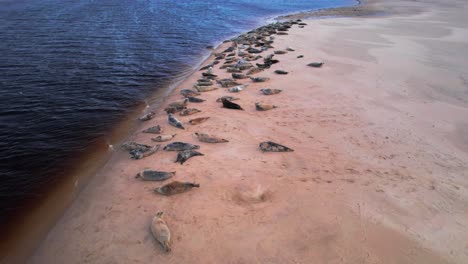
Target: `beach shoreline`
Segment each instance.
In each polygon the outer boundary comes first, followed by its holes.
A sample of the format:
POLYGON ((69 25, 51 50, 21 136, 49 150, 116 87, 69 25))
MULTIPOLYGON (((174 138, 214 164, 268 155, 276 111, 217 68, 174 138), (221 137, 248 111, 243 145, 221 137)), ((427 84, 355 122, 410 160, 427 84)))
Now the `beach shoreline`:
MULTIPOLYGON (((411 190, 421 184, 426 185, 435 179, 414 180, 411 163, 403 168, 396 167, 391 160, 396 156, 382 154, 378 164, 363 164, 362 157, 375 155, 375 141, 403 141, 397 137, 381 138, 383 132, 375 127, 375 118, 360 107, 352 107, 353 102, 374 105, 371 98, 360 98, 338 86, 333 74, 353 75, 375 62, 368 53, 363 54, 365 61, 358 61, 350 54, 336 52, 337 47, 323 48, 313 45, 319 55, 308 49, 305 34, 312 27, 316 36, 322 36, 324 42, 342 29, 327 24, 340 23, 343 28, 348 23, 359 29, 352 17, 324 21, 308 20, 305 29, 294 28, 289 36, 279 36, 274 50, 293 46, 296 51, 274 57, 280 59, 279 68, 290 68, 290 75, 283 77, 274 75, 271 70, 263 75, 273 79, 265 85, 252 84, 239 95, 247 113, 222 111, 214 101, 219 95, 229 95, 219 89, 202 95, 208 105, 190 105, 204 110, 195 116, 211 115, 210 121, 182 132, 168 126, 163 108, 168 102, 181 99, 178 90, 192 86, 200 72, 196 70, 166 97, 163 104, 154 109, 157 115, 149 124, 162 124, 167 133, 179 133, 175 141, 198 143, 192 135, 198 129, 232 138, 227 146, 214 146, 203 144, 201 149, 208 157, 195 157, 182 166, 173 164, 173 156, 168 153, 157 153, 140 161, 129 160, 128 155, 117 150, 111 159, 84 189, 31 259, 32 264, 69 259, 73 263, 88 261, 148 261, 161 258, 175 264, 191 258, 204 263, 215 263, 227 254, 229 260, 248 263, 255 258, 247 246, 254 246, 274 263, 285 259, 273 253, 280 244, 271 243, 266 239, 295 241, 298 234, 308 232, 320 238, 315 249, 324 249, 335 258, 336 253, 352 261, 379 259, 392 256, 389 252, 400 252, 405 245, 414 253, 399 255, 405 260, 423 260, 441 263, 445 261, 456 263, 464 258, 459 248, 453 250, 457 253, 449 257, 445 249, 434 252, 434 239, 408 219, 392 212, 392 220, 386 219, 386 213, 374 211, 383 204, 393 211, 401 210, 378 195, 389 195, 395 199, 403 193, 418 194, 423 198, 432 193, 430 183, 428 194, 411 190), (179 179, 200 181, 202 186, 200 190, 165 199, 152 195, 152 188, 161 185, 135 181, 134 176, 140 169, 154 167, 178 170, 179 179), (176 251, 169 256, 163 255, 147 231, 148 220, 160 209, 167 211, 170 226, 174 229, 176 251), (260 154, 257 148, 260 139, 278 141, 294 148, 296 152, 273 156, 260 154), (273 97, 261 97, 257 90, 263 86, 288 87, 281 95, 273 97), (253 103, 258 100, 265 100, 279 104, 279 108, 265 113, 255 112, 253 103), (235 227, 225 228, 230 222, 245 230, 253 229, 255 234, 264 239, 260 241, 250 236, 235 235, 238 231, 235 227), (345 237, 352 235, 367 239, 355 253, 347 252, 356 249, 345 237), (247 197, 260 188, 265 194, 265 201, 251 203, 247 197), (215 254, 203 256, 195 254, 201 245, 220 250, 215 254), (396 178, 408 182, 410 192, 391 187, 396 178), (305 63, 322 60, 326 62, 324 69, 310 69, 305 63), (296 232, 274 232, 271 236, 265 235, 273 230, 286 228, 291 222, 296 232), (346 252, 329 252, 328 244, 345 248, 346 252), (119 252, 122 246, 136 245, 132 253, 119 252), (388 252, 380 251, 396 241, 402 243, 388 252), (110 233, 113 229, 122 230, 122 226, 128 228, 114 238, 110 233), (356 182, 360 183, 358 200, 352 193, 356 182), (60 245, 70 235, 76 239, 68 245, 60 245), (410 234, 401 235, 401 226, 409 226, 410 234), (313 225, 301 227, 299 223, 307 218, 313 225), (245 246, 240 246, 225 237, 246 242, 245 246), (309 96, 318 107, 311 106, 304 96, 309 96), (236 258, 235 252, 247 252, 242 258, 236 258), (271 223, 271 216, 279 219, 278 225, 271 223), (298 53, 305 54, 305 60, 295 58, 298 53), (336 88, 336 93, 328 91, 325 86, 336 88), (299 136, 293 132, 303 126, 299 136), (316 75, 317 81, 309 75, 311 71, 316 75), (130 218, 135 218, 131 226, 127 223, 130 218), (313 210, 303 210, 303 206, 310 206, 313 210), (323 231, 315 230, 314 226, 321 226, 323 231), (382 241, 383 236, 390 237, 389 241, 382 241), (224 244, 215 246, 220 238, 224 244), (294 201, 294 207, 284 201, 294 201), (421 245, 421 237, 428 241, 421 245), (369 119, 374 125, 365 125, 369 119), (222 170, 225 175, 215 175, 222 170), (340 55, 345 63, 337 60, 340 55), (314 211, 324 212, 315 216, 314 211), (77 247, 77 253, 69 251, 77 247), (309 161, 324 165, 316 166, 309 161), (289 195, 296 191, 297 197, 289 195), (229 209, 229 213, 224 212, 224 207, 229 209), (362 132, 365 137, 354 133, 362 132), (355 70, 350 65, 359 66, 355 70), (294 214, 305 215, 298 218, 294 214), (316 219, 310 219, 311 213, 316 219), (214 228, 213 232, 204 233, 214 228), (343 192, 340 196, 336 190, 343 192), (301 156, 309 155, 310 159, 301 156)), ((286 246, 303 262, 314 257, 324 260, 332 257, 326 254, 300 251, 304 244, 286 246)), ((360 31, 367 45, 385 47, 389 42, 373 36, 369 37, 360 31)), ((149 144, 150 135, 135 133, 127 139, 149 144)), ((458 160, 454 165, 464 169, 463 154, 450 151, 458 160)), ((348 52, 363 52, 349 47, 353 42, 347 42, 348 52)), ((231 43, 222 43, 215 51, 226 48, 231 43)), ((454 184, 460 189, 460 179, 453 178, 454 184)), ((451 226, 449 235, 461 231, 451 226)), ((214 72, 226 77, 225 72, 216 68, 214 72)), ((351 83, 367 86, 372 81, 351 83)), ((213 59, 214 51, 201 65, 213 59)), ((307 237, 314 245, 316 237, 307 237)), ((416 209, 423 211, 430 210, 423 206, 416 209)), ((135 131, 147 127, 146 122, 135 131)), ((448 194, 458 197, 450 190, 448 194)), ((381 17, 383 23, 390 23, 381 17)))

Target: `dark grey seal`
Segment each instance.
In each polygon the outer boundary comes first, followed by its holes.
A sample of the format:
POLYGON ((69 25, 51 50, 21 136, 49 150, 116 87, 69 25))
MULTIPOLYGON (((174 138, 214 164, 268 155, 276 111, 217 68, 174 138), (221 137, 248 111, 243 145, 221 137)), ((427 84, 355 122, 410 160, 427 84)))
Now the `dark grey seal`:
POLYGON ((141 159, 145 157, 147 157, 155 153, 159 150, 160 146, 159 144, 146 150, 139 149, 131 150, 130 153, 132 159, 137 159, 135 160, 141 159))
POLYGON ((180 91, 181 95, 183 95, 185 97, 191 97, 200 95, 200 93, 196 91, 189 89, 184 89, 180 91))
POLYGON ((280 89, 276 89, 266 88, 264 89, 260 89, 261 92, 265 95, 272 95, 277 94, 283 91, 280 89))
POLYGON ((163 150, 170 151, 182 151, 186 150, 199 149, 200 147, 201 146, 190 144, 191 143, 179 142, 173 142, 165 146, 163 150))
POLYGON ((313 62, 306 65, 312 67, 316 68, 319 68, 323 66, 324 62, 313 62))
POLYGON ((225 108, 239 110, 244 110, 241 106, 228 100, 224 98, 223 100, 222 98, 223 107, 225 108))
POLYGON ((277 74, 285 75, 289 73, 288 72, 283 70, 275 70, 274 72, 277 74))
POLYGON ((169 124, 177 128, 184 129, 185 129, 182 123, 178 120, 170 113, 168 113, 168 120, 169 124))
POLYGON ((193 150, 185 150, 180 152, 179 152, 177 156, 176 163, 178 162, 181 164, 182 164, 192 157, 197 156, 203 156, 205 155, 201 153, 193 150))
POLYGON ((163 181, 170 178, 176 174, 176 172, 167 172, 152 170, 144 170, 136 174, 135 178, 141 178, 142 180, 149 181, 163 181))
POLYGON ((190 97, 187 97, 189 101, 189 102, 196 103, 200 103, 205 101, 205 100, 200 98, 194 97, 188 96, 190 97))

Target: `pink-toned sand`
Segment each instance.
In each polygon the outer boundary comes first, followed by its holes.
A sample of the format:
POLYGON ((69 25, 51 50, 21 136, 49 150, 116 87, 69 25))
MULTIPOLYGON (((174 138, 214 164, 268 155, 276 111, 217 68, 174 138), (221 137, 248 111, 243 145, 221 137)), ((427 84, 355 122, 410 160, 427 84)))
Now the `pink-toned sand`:
MULTIPOLYGON (((168 125, 163 108, 169 103, 180 99, 179 89, 191 87, 202 73, 196 72, 181 84, 156 111, 157 117, 145 123, 129 140, 150 144, 154 135, 141 133, 142 129, 159 123, 164 129, 164 134, 177 133, 175 140, 197 144, 205 156, 192 158, 183 165, 174 163, 176 153, 163 151, 141 160, 130 160, 128 153, 116 149, 112 159, 91 181, 44 240, 31 259, 32 263, 468 263, 468 60, 467 4, 462 1, 446 1, 442 3, 403 1, 375 1, 380 10, 405 10, 416 7, 422 11, 412 16, 396 12, 380 17, 357 18, 309 19, 305 28, 293 27, 287 36, 277 36, 274 44, 275 50, 291 47, 296 51, 274 56, 281 61, 270 69, 255 75, 272 78, 267 83, 253 83, 249 80, 240 80, 250 85, 237 95, 244 111, 224 109, 214 100, 223 95, 231 95, 223 88, 201 95, 207 102, 189 105, 203 111, 188 117, 176 117, 185 122, 195 117, 210 116, 207 122, 180 130, 168 125), (202 187, 179 195, 164 197, 154 193, 152 189, 163 184, 135 179, 136 173, 146 168, 177 172, 174 180, 198 182, 202 187), (163 211, 173 236, 173 251, 167 255, 153 238, 148 227, 157 211, 163 211), (289 153, 261 153, 258 143, 268 139, 295 149, 289 153), (212 144, 199 142, 194 136, 194 132, 205 132, 229 139, 230 143, 212 144), (272 103, 279 108, 263 112, 255 111, 254 102, 272 103), (280 95, 263 96, 258 90, 265 87, 284 89, 280 95), (319 69, 305 66, 313 61, 324 61, 325 65, 319 69), (275 75, 276 68, 289 71, 288 75, 275 75)), ((228 77, 227 73, 215 66, 214 73, 228 77)))

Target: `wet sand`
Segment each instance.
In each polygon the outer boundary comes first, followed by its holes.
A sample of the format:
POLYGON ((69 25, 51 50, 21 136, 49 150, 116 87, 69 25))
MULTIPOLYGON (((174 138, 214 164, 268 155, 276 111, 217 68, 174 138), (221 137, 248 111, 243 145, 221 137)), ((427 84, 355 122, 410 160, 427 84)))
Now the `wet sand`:
MULTIPOLYGON (((292 27, 288 35, 275 37, 275 50, 293 47, 296 51, 274 56, 281 62, 256 75, 272 79, 265 83, 253 83, 249 80, 240 80, 250 86, 236 95, 245 111, 226 110, 214 101, 221 95, 231 95, 223 88, 202 94, 205 103, 189 105, 203 111, 192 116, 176 117, 184 122, 195 117, 210 116, 207 122, 180 130, 168 125, 163 108, 169 103, 181 98, 178 90, 191 87, 202 74, 198 71, 181 83, 156 112, 156 118, 142 124, 138 132, 128 139, 149 145, 155 135, 140 133, 143 129, 156 124, 163 126, 164 134, 178 133, 174 140, 198 144, 205 156, 192 158, 183 165, 174 163, 176 153, 163 151, 141 160, 131 160, 127 152, 116 150, 110 162, 91 180, 30 259, 30 263, 385 263, 466 263, 468 259, 468 141, 466 137, 468 133, 468 64, 462 54, 468 54, 467 5, 460 1, 431 2, 397 1, 373 1, 374 6, 391 11, 387 16, 320 19, 307 19, 305 28, 292 27), (177 172, 174 180, 198 182, 201 188, 166 198, 153 193, 154 188, 163 184, 135 180, 136 173, 146 168, 177 172), (173 236, 173 252, 165 254, 149 232, 150 219, 159 211, 164 211, 173 236), (295 149, 288 153, 261 153, 258 143, 268 139, 295 149), (210 144, 199 142, 194 136, 194 132, 205 132, 229 139, 230 143, 210 144), (263 112, 255 111, 254 102, 274 103, 278 108, 263 112), (283 89, 282 94, 263 96, 258 90, 265 87, 283 89), (315 61, 325 61, 323 68, 312 68, 305 65, 315 61), (289 75, 278 75, 272 72, 278 69, 288 70, 289 75), (409 6, 420 11, 410 15, 406 12, 409 6)), ((215 66, 214 73, 223 78, 229 75, 215 66)), ((228 42, 217 50, 227 48, 228 42)))

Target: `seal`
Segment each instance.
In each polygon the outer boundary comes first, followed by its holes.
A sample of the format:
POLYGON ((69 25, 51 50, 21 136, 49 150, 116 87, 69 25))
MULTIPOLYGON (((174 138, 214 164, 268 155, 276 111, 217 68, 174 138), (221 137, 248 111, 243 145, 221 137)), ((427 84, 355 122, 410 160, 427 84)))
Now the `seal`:
POLYGON ((195 108, 188 108, 190 109, 185 109, 180 112, 181 117, 182 116, 186 116, 194 114, 201 112, 202 111, 195 108))
POLYGON ((190 97, 186 97, 188 98, 189 102, 196 103, 201 103, 205 101, 205 100, 200 98, 194 97, 188 96, 190 97))
POLYGON ((241 106, 226 99, 222 99, 223 107, 225 108, 239 110, 244 110, 241 106))
POLYGON ((207 81, 201 81, 199 80, 196 85, 201 86, 209 86, 213 85, 213 82, 212 81, 207 79, 207 81))
POLYGON ((199 149, 200 147, 200 146, 182 142, 173 142, 165 146, 163 150, 170 151, 182 151, 186 150, 199 149))
POLYGON ((287 47, 286 50, 289 51, 293 52, 296 50, 290 47, 287 47))
POLYGON ((200 93, 196 91, 189 89, 182 89, 180 92, 182 96, 187 97, 191 97, 200 95, 200 93))
POLYGON ((173 113, 171 114, 178 112, 182 111, 182 110, 187 108, 184 106, 182 107, 167 107, 163 110, 167 113, 173 113))
POLYGON ((160 187, 156 188, 155 191, 156 192, 160 194, 168 196, 185 192, 190 190, 193 188, 199 188, 200 186, 199 184, 188 182, 184 182, 174 181, 170 183, 160 187))
POLYGON ((235 79, 244 79, 248 78, 248 76, 243 74, 237 73, 232 73, 232 77, 235 79))
POLYGON ((261 92, 265 95, 272 95, 277 94, 282 92, 282 90, 280 89, 276 89, 267 88, 263 89, 260 89, 261 92))
POLYGON ((250 77, 250 79, 254 82, 265 82, 269 80, 270 80, 270 78, 264 77, 250 77))
POLYGON ((288 72, 283 70, 275 70, 274 72, 277 74, 285 75, 289 73, 288 72))
POLYGON ((280 54, 278 55, 284 54, 288 53, 286 52, 288 51, 278 50, 273 52, 275 53, 273 54, 280 54))
POLYGON ((161 244, 163 248, 166 252, 170 252, 171 250, 171 233, 166 223, 162 218, 164 213, 162 212, 158 212, 154 218, 153 218, 150 229, 154 238, 161 244))
POLYGON ((200 68, 199 71, 206 70, 214 66, 214 64, 212 63, 209 64, 200 68))
POLYGON ((263 69, 256 67, 254 67, 247 71, 246 75, 250 75, 258 73, 262 71, 263 71, 263 69))
POLYGON ((151 112, 148 113, 144 115, 139 118, 138 119, 138 120, 143 121, 148 121, 152 119, 156 115, 155 113, 151 111, 151 112))
POLYGON ((323 66, 324 62, 313 62, 306 65, 312 67, 316 68, 319 68, 323 66))
POLYGON ((142 180, 149 181, 163 181, 170 178, 176 174, 176 172, 167 172, 152 170, 143 170, 136 174, 135 178, 141 178, 142 180))
POLYGON ((175 137, 177 135, 175 134, 168 134, 166 135, 160 135, 154 138, 151 138, 152 141, 159 142, 163 142, 168 141, 175 137))
POLYGON ((219 98, 217 98, 216 102, 220 103, 220 101, 221 103, 223 99, 225 99, 231 101, 237 100, 241 99, 236 97, 230 96, 223 96, 219 98))
POLYGON ((197 118, 189 120, 189 123, 192 125, 196 125, 204 122, 208 120, 211 117, 199 117, 201 118, 197 118))
POLYGON ((241 91, 246 87, 248 86, 246 85, 241 85, 237 86, 229 88, 228 89, 229 92, 236 93, 241 91))
POLYGON ((201 153, 193 150, 185 150, 178 153, 177 158, 175 162, 175 163, 180 162, 178 163, 182 164, 186 161, 192 157, 197 156, 203 156, 205 155, 201 153))
POLYGON ((304 56, 305 55, 301 55, 297 56, 297 58, 303 58, 304 56))
POLYGON ((156 134, 160 134, 162 131, 162 129, 160 125, 155 125, 157 126, 150 127, 142 131, 144 133, 156 134))
POLYGON ((123 143, 120 147, 122 150, 131 151, 136 150, 143 151, 143 152, 148 150, 152 148, 151 146, 146 145, 134 142, 135 141, 131 141, 123 143))
POLYGON ((217 136, 210 135, 203 133, 195 133, 195 134, 199 140, 199 141, 207 143, 222 143, 229 142, 229 141, 223 138, 215 137, 217 136))
POLYGON ((195 85, 194 88, 199 92, 206 92, 215 90, 219 89, 217 87, 207 86, 201 86, 195 85))
POLYGON ((255 102, 256 110, 259 111, 265 111, 270 110, 276 108, 277 108, 277 106, 269 104, 265 104, 257 102, 256 104, 255 102))
POLYGON ((226 70, 228 73, 238 73, 243 72, 239 69, 234 67, 227 67, 226 70))
POLYGON ((222 87, 226 88, 238 85, 241 85, 241 83, 239 83, 234 80, 230 78, 226 78, 226 79, 217 80, 217 81, 222 87))
POLYGON ((267 141, 265 142, 261 142, 259 145, 260 148, 262 152, 290 152, 295 151, 292 149, 287 147, 271 141, 267 141))
POLYGON ((136 160, 144 158, 149 156, 155 153, 159 150, 160 146, 159 144, 146 150, 137 149, 133 150, 130 151, 131 158, 136 160))
POLYGON ((185 129, 182 123, 173 116, 172 113, 168 113, 168 120, 169 124, 177 128, 181 129, 185 129))

